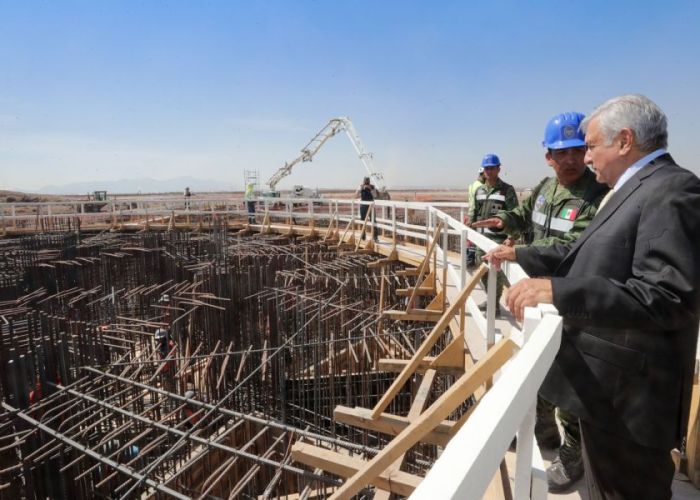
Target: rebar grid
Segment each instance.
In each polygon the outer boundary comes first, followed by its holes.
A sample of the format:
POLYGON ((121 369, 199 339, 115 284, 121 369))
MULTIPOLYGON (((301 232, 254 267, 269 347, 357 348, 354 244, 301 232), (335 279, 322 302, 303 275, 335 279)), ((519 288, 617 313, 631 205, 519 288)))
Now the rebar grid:
MULTIPOLYGON (((416 285, 410 279, 396 274, 398 263, 380 273, 367 267, 376 257, 364 254, 342 253, 324 243, 261 235, 242 237, 216 227, 209 233, 104 233, 82 239, 74 235, 43 235, 4 242, 0 249, 0 288, 6 296, 0 303, 0 385, 6 411, 0 418, 0 480, 8 490, 26 498, 130 498, 145 492, 164 497, 278 497, 313 490, 332 492, 339 478, 290 463, 289 447, 298 438, 368 458, 391 437, 335 422, 332 411, 337 405, 372 407, 391 384, 395 375, 376 370, 379 358, 409 356, 431 328, 424 323, 387 322, 378 330, 380 286, 385 287, 385 310, 401 303, 395 289, 416 285), (158 330, 168 330, 166 345, 157 339, 158 330)), ((408 455, 405 470, 422 475, 436 457, 434 445, 418 445, 408 455)), ((410 382, 387 410, 405 416, 419 380, 410 382)), ((441 374, 435 384, 447 388, 452 378, 441 374)))

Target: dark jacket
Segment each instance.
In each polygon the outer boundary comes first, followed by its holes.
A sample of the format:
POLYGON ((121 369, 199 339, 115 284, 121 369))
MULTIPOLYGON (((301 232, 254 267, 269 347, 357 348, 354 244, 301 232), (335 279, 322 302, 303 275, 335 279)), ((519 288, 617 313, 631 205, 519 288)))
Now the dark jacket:
POLYGON ((645 446, 667 450, 678 444, 686 428, 698 333, 700 306, 700 180, 693 174, 677 166, 666 153, 642 168, 613 195, 575 243, 516 249, 517 261, 530 276, 552 276, 554 304, 564 319, 564 332, 559 352, 541 388, 544 397, 587 422, 645 446))

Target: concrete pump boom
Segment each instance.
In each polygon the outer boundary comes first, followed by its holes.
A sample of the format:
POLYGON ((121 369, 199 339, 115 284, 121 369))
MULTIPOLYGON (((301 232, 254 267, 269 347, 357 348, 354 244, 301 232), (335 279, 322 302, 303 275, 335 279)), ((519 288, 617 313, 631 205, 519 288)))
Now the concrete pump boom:
POLYGON ((271 193, 275 193, 278 182, 285 177, 291 174, 293 168, 299 163, 311 161, 323 145, 328 140, 340 132, 344 131, 352 144, 358 156, 368 173, 370 178, 377 189, 380 199, 387 199, 389 198, 382 174, 374 170, 372 159, 372 155, 366 151, 350 119, 346 117, 338 117, 332 119, 303 147, 299 156, 290 162, 287 163, 281 168, 268 180, 267 185, 271 193))

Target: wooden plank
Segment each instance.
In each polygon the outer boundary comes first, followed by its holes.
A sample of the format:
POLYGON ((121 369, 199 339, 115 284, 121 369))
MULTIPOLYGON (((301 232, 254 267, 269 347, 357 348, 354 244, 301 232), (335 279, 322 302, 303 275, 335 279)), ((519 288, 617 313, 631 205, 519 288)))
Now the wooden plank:
MULTIPOLYGON (((426 372, 416 393, 407 417, 411 421, 415 420, 424 410, 436 375, 436 371, 431 369, 426 372)), ((390 470, 400 471, 407 456, 404 454, 396 460, 385 473, 390 470)), ((373 500, 390 500, 390 493, 384 490, 376 491, 373 500)))
POLYGON ((432 311, 424 309, 412 309, 407 311, 397 310, 387 310, 382 313, 382 317, 386 319, 405 321, 438 322, 443 314, 441 311, 432 311))
MULTIPOLYGON (((337 406, 334 411, 334 419, 338 422, 354 426, 359 428, 371 430, 394 436, 400 434, 410 423, 407 417, 400 416, 387 413, 382 413, 379 418, 371 419, 371 410, 364 408, 352 408, 341 406, 337 406)), ((445 446, 453 433, 452 430, 454 422, 448 420, 444 420, 437 425, 421 439, 421 442, 441 446, 445 446)))
POLYGON ((444 312, 445 308, 446 298, 445 300, 445 295, 442 289, 433 299, 427 307, 426 305, 426 310, 428 310, 440 312, 444 312))
POLYGON ((502 339, 468 372, 459 379, 418 418, 408 426, 381 451, 360 470, 341 486, 330 499, 335 500, 348 500, 362 489, 362 487, 384 470, 395 460, 413 446, 469 397, 476 389, 487 381, 513 354, 517 349, 517 345, 509 339, 502 339))
MULTIPOLYGON (((433 369, 437 370, 441 374, 457 376, 461 376, 464 372, 464 368, 461 366, 441 365, 435 364, 437 357, 426 357, 421 362, 414 372, 417 373, 424 373, 428 370, 433 369)), ((378 361, 378 371, 394 372, 399 373, 406 367, 410 360, 397 359, 393 358, 380 358, 378 361)))
POLYGON ((387 257, 378 260, 368 264, 367 267, 371 269, 379 268, 383 266, 387 266, 392 264, 398 261, 398 253, 394 247, 387 257))
MULTIPOLYGON (((317 467, 336 475, 347 478, 352 476, 367 463, 359 457, 353 457, 298 441, 292 446, 291 455, 294 460, 309 466, 317 467)), ((409 496, 418 485, 423 478, 404 472, 391 470, 383 472, 376 477, 372 483, 379 488, 404 496, 409 496)))
POLYGON ((420 272, 419 269, 415 268, 409 268, 411 269, 400 270, 396 271, 396 275, 400 277, 413 277, 418 276, 420 272))
POLYGON ((431 349, 443 333, 450 322, 460 309, 466 299, 476 286, 483 275, 487 272, 488 269, 483 263, 474 274, 471 280, 445 312, 433 329, 415 353, 410 362, 393 383, 375 407, 373 411, 373 417, 378 417, 390 403, 419 365, 421 360, 429 353, 431 349))
MULTIPOLYGON (((415 293, 418 296, 428 296, 432 295, 436 292, 433 287, 428 287, 422 286, 418 287, 415 293)), ((396 295, 403 297, 410 296, 417 287, 409 287, 411 288, 396 289, 396 295)))
MULTIPOLYGON (((443 228, 444 223, 441 219, 437 226, 436 225, 434 236, 427 249, 424 259, 419 268, 419 272, 417 280, 417 283, 422 283, 423 277, 430 266, 430 258, 435 250, 437 244, 440 237, 440 233, 443 228)), ((411 307, 415 298, 415 294, 413 294, 408 298, 408 303, 409 307, 411 307)))

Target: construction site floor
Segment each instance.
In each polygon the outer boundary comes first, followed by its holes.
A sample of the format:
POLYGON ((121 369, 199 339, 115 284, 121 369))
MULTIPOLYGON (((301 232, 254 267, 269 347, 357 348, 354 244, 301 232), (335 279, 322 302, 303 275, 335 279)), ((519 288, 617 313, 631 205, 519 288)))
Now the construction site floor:
MULTIPOLYGON (((700 490, 696 488, 684 474, 676 473, 672 487, 673 495, 673 499, 678 500, 695 500, 700 499, 700 490)), ((559 494, 549 493, 547 497, 551 499, 572 500, 589 500, 584 480, 582 477, 574 486, 573 490, 569 492, 559 494)), ((515 467, 516 454, 510 451, 506 453, 506 463, 508 468, 511 487, 514 487, 515 467)), ((546 467, 550 465, 555 456, 555 450, 542 450, 542 454, 546 467)))

